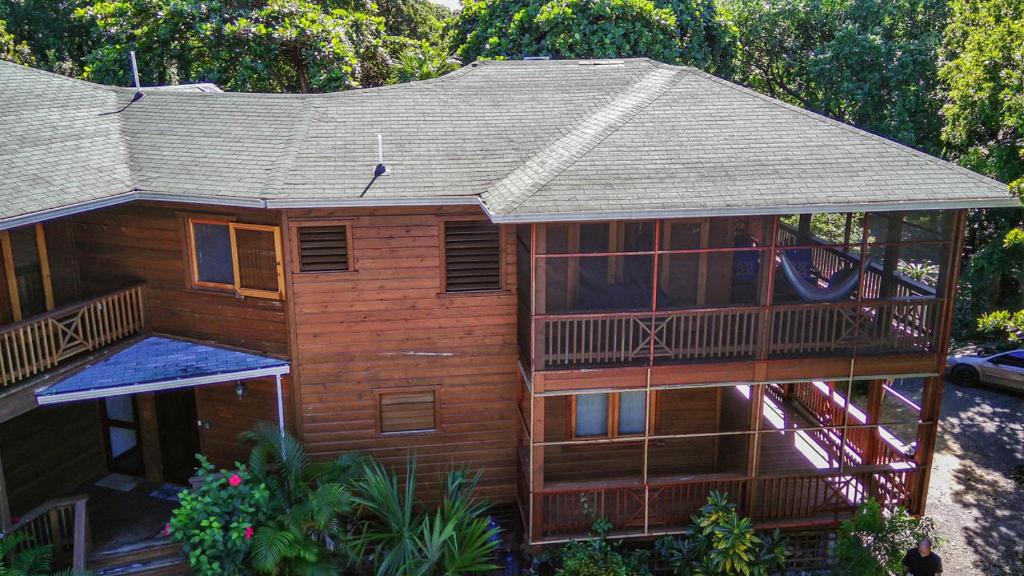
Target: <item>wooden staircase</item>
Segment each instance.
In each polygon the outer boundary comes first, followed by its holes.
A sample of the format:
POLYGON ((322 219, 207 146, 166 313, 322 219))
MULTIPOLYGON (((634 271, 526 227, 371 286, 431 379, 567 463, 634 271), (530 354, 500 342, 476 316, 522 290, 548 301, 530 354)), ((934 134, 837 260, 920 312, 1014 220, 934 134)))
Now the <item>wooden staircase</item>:
POLYGON ((134 575, 157 576, 188 576, 192 574, 181 546, 167 538, 158 538, 110 549, 95 551, 88 556, 86 564, 94 576, 119 576, 134 575))

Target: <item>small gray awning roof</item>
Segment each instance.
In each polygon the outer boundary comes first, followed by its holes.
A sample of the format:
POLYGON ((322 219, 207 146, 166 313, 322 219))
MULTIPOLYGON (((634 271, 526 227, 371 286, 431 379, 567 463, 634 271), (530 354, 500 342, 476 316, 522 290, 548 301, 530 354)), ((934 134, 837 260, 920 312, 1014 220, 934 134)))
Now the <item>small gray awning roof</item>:
POLYGON ((289 361, 219 346, 164 336, 153 335, 145 337, 36 393, 38 404, 42 405, 188 387, 290 373, 289 361))

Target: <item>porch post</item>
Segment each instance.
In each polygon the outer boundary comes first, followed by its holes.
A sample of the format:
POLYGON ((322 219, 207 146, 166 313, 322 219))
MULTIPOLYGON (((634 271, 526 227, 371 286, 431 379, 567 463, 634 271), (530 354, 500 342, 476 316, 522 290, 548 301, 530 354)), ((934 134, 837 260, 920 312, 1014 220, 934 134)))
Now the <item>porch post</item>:
POLYGON ((282 381, 281 374, 275 374, 276 386, 277 410, 278 415, 279 433, 283 439, 285 435, 285 426, 284 407, 282 387, 282 381))

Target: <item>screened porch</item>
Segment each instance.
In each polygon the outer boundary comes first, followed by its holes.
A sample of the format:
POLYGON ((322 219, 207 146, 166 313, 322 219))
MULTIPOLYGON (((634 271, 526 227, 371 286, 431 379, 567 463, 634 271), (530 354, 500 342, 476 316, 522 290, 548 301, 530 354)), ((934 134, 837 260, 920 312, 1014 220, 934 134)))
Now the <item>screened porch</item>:
POLYGON ((949 211, 858 213, 538 225, 518 227, 520 294, 533 294, 520 303, 520 340, 524 351, 530 351, 533 371, 707 361, 783 358, 816 354, 933 353, 937 348, 941 311, 949 289, 952 246, 959 227, 960 213, 949 211))

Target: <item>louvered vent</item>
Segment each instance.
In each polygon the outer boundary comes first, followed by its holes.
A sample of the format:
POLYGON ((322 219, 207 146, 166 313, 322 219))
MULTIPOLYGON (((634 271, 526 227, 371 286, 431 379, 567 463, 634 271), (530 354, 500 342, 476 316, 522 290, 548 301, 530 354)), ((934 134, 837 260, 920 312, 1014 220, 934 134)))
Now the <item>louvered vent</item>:
POLYGON ((300 272, 326 272, 349 271, 348 239, 346 226, 300 226, 298 230, 300 272))
POLYGON ((444 224, 445 240, 446 289, 449 292, 456 292, 501 289, 499 229, 497 225, 484 221, 449 221, 444 224))

